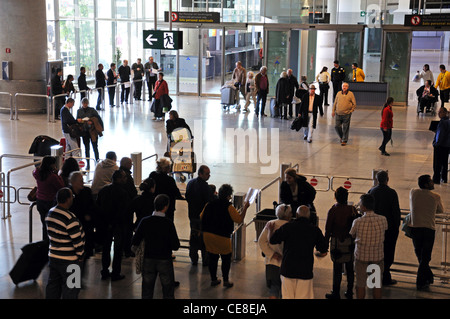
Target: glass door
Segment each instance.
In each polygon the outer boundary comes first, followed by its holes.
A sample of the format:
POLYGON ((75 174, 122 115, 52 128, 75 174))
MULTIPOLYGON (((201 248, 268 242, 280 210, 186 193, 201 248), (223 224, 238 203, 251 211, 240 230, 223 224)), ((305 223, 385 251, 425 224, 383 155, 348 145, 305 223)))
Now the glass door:
POLYGON ((381 81, 389 83, 389 96, 394 98, 395 103, 403 105, 407 105, 408 99, 408 93, 410 65, 411 39, 411 32, 408 30, 389 30, 383 29, 383 55, 384 59, 381 66, 381 81))
POLYGON ((269 96, 275 96, 275 91, 276 85, 279 79, 282 72, 287 70, 288 61, 289 55, 289 46, 290 30, 280 31, 270 30, 266 30, 266 46, 266 57, 265 62, 267 67, 267 71, 269 80, 269 96))
POLYGON ((223 56, 222 49, 222 43, 223 29, 201 29, 201 38, 202 36, 201 45, 201 79, 201 95, 219 95, 222 84, 222 67, 223 63, 222 60, 223 56))
POLYGON ((192 94, 199 95, 199 71, 200 67, 199 48, 200 48, 199 33, 202 30, 190 28, 179 29, 183 32, 183 49, 179 50, 178 67, 179 94, 192 94))
POLYGON ((364 70, 364 66, 362 64, 363 38, 361 29, 358 31, 337 31, 337 52, 336 57, 339 62, 340 66, 344 68, 346 72, 347 77, 347 81, 352 81, 352 63, 358 63, 358 66, 364 70))

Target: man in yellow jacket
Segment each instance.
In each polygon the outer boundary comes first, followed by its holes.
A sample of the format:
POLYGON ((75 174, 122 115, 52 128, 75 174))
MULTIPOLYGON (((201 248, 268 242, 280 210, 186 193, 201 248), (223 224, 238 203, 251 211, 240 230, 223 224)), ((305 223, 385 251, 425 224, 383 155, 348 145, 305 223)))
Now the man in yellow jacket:
POLYGON ((365 75, 362 69, 358 67, 358 65, 357 63, 353 63, 352 66, 353 72, 352 77, 352 81, 357 82, 364 82, 365 78, 365 75))
POLYGON ((441 64, 440 67, 440 72, 438 76, 437 75, 437 80, 435 86, 437 89, 438 87, 440 91, 441 103, 441 107, 444 107, 445 102, 449 102, 450 86, 450 72, 445 70, 446 69, 445 65, 441 64))

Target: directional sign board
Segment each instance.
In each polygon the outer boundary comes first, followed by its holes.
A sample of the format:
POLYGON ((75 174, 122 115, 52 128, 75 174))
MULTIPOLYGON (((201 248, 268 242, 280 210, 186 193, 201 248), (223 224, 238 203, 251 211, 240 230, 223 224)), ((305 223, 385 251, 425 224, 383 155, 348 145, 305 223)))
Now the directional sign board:
MULTIPOLYGON (((195 23, 199 24, 206 23, 220 23, 220 13, 216 12, 172 12, 172 22, 191 23, 195 23)), ((169 12, 165 10, 165 22, 169 22, 169 12)))
POLYGON ((182 31, 174 31, 152 30, 143 30, 143 49, 151 49, 174 50, 183 49, 183 37, 182 31))

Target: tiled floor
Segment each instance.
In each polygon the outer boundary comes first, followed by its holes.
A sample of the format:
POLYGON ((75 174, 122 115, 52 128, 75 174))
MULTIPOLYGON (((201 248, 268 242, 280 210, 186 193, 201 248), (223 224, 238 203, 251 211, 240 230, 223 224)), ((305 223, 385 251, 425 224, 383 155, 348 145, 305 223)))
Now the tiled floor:
MULTIPOLYGON (((278 177, 281 163, 299 164, 301 174, 318 175, 316 205, 320 219, 320 226, 323 230, 327 212, 333 203, 333 193, 329 186, 335 189, 350 177, 352 184, 350 201, 357 202, 361 192, 365 192, 371 187, 372 169, 388 169, 390 174, 390 184, 399 194, 401 208, 409 210, 409 190, 417 185, 418 175, 432 173, 432 132, 428 131, 431 115, 417 117, 414 102, 408 107, 394 107, 393 144, 388 146, 389 157, 381 156, 378 148, 382 137, 379 128, 381 106, 358 107, 352 118, 349 144, 343 147, 338 143, 330 108, 326 108, 325 116, 320 118, 311 145, 302 140, 300 133, 290 130, 290 121, 269 117, 257 118, 253 111, 247 114, 232 110, 223 112, 219 99, 182 96, 174 97, 174 106, 194 131, 195 143, 197 156, 212 169, 210 182, 218 186, 224 183, 231 183, 236 193, 244 193, 251 187, 260 189, 278 177), (242 148, 246 138, 241 136, 236 142, 225 136, 237 128, 244 128, 255 144, 242 148)), ((176 279, 182 283, 176 291, 176 299, 256 299, 269 297, 265 286, 264 261, 255 241, 255 224, 251 223, 257 209, 252 203, 245 220, 247 225, 245 258, 232 264, 231 279, 235 284, 234 288, 210 287, 208 270, 201 266, 191 266, 186 248, 176 252, 175 271, 176 279)), ((156 153, 161 157, 166 149, 165 122, 153 122, 148 102, 139 102, 101 111, 105 126, 105 132, 99 143, 100 155, 104 158, 106 151, 115 150, 119 158, 141 151, 143 158, 156 153)), ((28 242, 28 205, 11 204, 11 217, 0 220, 0 299, 43 299, 48 270, 44 270, 36 282, 27 282, 15 287, 8 274, 20 255, 20 248, 28 242)), ((47 123, 45 115, 21 114, 19 121, 11 121, 8 114, 0 114, 0 154, 13 154, 28 155, 28 150, 35 136, 48 135, 57 139, 61 137, 60 123, 47 123)), ((124 280, 112 283, 100 280, 100 254, 89 260, 80 299, 139 299, 141 292, 141 277, 134 272, 134 259, 123 259, 124 280)), ((428 292, 416 291, 415 285, 414 267, 395 265, 403 272, 395 272, 394 277, 399 283, 383 290, 383 297, 391 299, 441 299, 450 297, 450 286, 437 279, 428 292)), ((315 261, 314 289, 316 298, 321 299, 331 289, 332 275, 332 264, 328 256, 315 261)), ((416 264, 411 241, 400 233, 396 255, 396 262, 416 264)), ((187 239, 189 231, 186 202, 178 200, 175 221, 180 238, 187 239)), ((444 249, 442 227, 439 226, 432 259, 436 274, 444 274, 440 267, 444 249)), ((30 167, 11 174, 11 185, 18 187, 34 186, 30 167)), ((270 208, 273 201, 278 199, 278 185, 276 182, 262 192, 262 208, 270 208)), ((436 185, 436 192, 441 194, 447 212, 450 206, 450 185, 436 185)), ((3 171, 25 164, 30 161, 4 158, 3 171)), ((142 162, 143 179, 154 169, 154 158, 142 162)), ((34 210, 33 239, 38 241, 40 234, 40 222, 34 210)), ((20 200, 25 202, 26 191, 22 191, 20 200)), ((156 298, 160 298, 161 294, 158 288, 156 298)), ((269 105, 265 114, 270 114, 269 105)), ((183 190, 185 183, 178 186, 183 190)))

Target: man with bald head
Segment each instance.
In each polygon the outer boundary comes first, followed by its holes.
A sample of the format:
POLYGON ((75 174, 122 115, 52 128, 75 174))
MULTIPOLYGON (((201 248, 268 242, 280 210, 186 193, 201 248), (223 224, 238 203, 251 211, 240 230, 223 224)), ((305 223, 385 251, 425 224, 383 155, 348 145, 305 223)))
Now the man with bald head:
POLYGON ((314 247, 319 253, 315 255, 322 258, 327 254, 328 246, 321 230, 316 226, 310 222, 310 211, 309 207, 305 205, 301 205, 297 210, 297 219, 284 225, 275 231, 269 228, 270 244, 284 244, 283 249, 283 257, 280 271, 282 284, 282 295, 283 299, 314 299, 313 286, 314 247))

